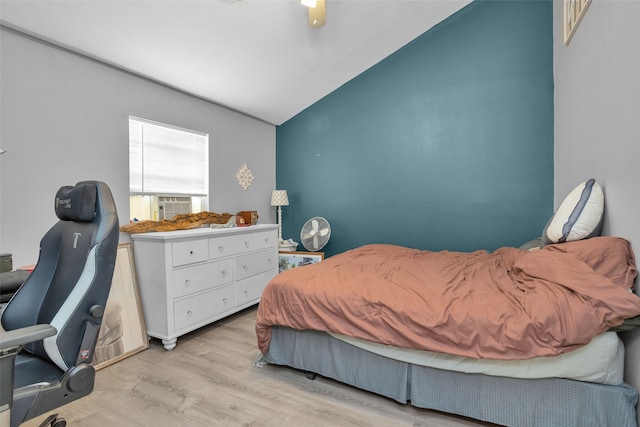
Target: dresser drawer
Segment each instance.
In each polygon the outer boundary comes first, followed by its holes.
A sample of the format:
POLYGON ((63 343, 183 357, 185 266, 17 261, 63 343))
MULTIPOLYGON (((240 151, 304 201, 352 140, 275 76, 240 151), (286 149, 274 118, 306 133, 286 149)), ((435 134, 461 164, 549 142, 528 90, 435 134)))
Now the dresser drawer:
POLYGON ((193 293, 198 292, 227 283, 231 282, 233 278, 232 262, 230 259, 206 263, 175 269, 172 273, 173 298, 178 298, 193 293))
POLYGON ((201 240, 193 240, 171 243, 172 257, 172 266, 176 267, 177 266, 201 262, 207 260, 209 247, 206 240, 199 239, 201 240))
POLYGON ((246 247, 249 247, 250 235, 240 235, 238 236, 224 236, 213 239, 209 239, 208 245, 209 247, 209 255, 211 259, 235 255, 246 251, 246 247))
POLYGON ((234 274, 235 280, 240 280, 278 267, 277 253, 273 249, 240 256, 234 259, 234 274))
POLYGON ((278 243, 276 230, 270 231, 251 233, 247 233, 235 236, 225 236, 209 240, 209 257, 212 259, 226 256, 230 256, 252 251, 276 247, 278 243))
POLYGON ((272 269, 272 270, 250 277, 240 281, 236 282, 236 304, 239 306, 249 303, 257 302, 261 296, 264 289, 270 280, 277 275, 278 271, 277 269, 272 269))
POLYGON ((234 298, 235 288, 233 285, 229 285, 199 294, 180 300, 174 302, 174 325, 176 331, 180 331, 205 320, 216 316, 234 308, 235 304, 234 298))
POLYGON ((268 231, 260 232, 252 234, 252 250, 258 250, 272 248, 277 247, 278 243, 278 236, 277 231, 273 230, 274 231, 268 231))

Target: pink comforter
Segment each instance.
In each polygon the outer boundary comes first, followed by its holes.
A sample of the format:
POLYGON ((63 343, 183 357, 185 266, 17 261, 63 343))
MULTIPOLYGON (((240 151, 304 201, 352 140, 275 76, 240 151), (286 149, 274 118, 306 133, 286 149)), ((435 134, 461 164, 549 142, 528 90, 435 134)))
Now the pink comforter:
POLYGON ((380 343, 479 358, 513 360, 561 354, 587 344, 594 336, 622 323, 624 319, 640 314, 640 298, 630 292, 636 273, 634 258, 629 242, 621 238, 599 237, 582 241, 553 245, 532 252, 511 248, 502 248, 491 253, 480 251, 470 253, 423 251, 390 245, 369 245, 334 256, 320 263, 286 271, 272 279, 264 292, 258 309, 256 329, 259 348, 264 354, 268 351, 272 325, 339 333, 380 343))

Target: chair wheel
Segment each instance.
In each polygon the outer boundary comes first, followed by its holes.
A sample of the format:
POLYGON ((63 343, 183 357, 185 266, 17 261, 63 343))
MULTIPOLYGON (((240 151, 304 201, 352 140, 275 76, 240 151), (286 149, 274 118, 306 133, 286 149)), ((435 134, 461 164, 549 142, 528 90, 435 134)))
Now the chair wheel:
POLYGON ((39 427, 66 427, 67 424, 65 419, 63 418, 58 418, 58 414, 53 414, 48 417, 41 423, 39 427))

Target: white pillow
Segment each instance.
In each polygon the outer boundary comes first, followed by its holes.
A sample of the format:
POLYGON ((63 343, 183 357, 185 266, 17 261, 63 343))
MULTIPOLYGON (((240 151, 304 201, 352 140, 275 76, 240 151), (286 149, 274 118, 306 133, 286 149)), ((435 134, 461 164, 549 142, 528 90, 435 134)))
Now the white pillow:
POLYGON ((574 241, 597 236, 601 234, 604 212, 604 196, 601 186, 593 179, 589 179, 576 187, 565 199, 544 228, 541 241, 542 245, 574 241))

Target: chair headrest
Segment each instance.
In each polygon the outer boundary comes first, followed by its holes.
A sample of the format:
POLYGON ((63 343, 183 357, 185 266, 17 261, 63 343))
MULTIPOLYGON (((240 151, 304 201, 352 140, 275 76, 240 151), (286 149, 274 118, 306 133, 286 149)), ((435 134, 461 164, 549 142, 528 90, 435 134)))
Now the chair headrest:
POLYGON ((93 221, 96 209, 96 198, 97 190, 95 185, 91 184, 79 184, 75 186, 64 186, 60 188, 56 194, 55 203, 55 208, 56 214, 59 219, 64 221, 87 222, 93 221))

